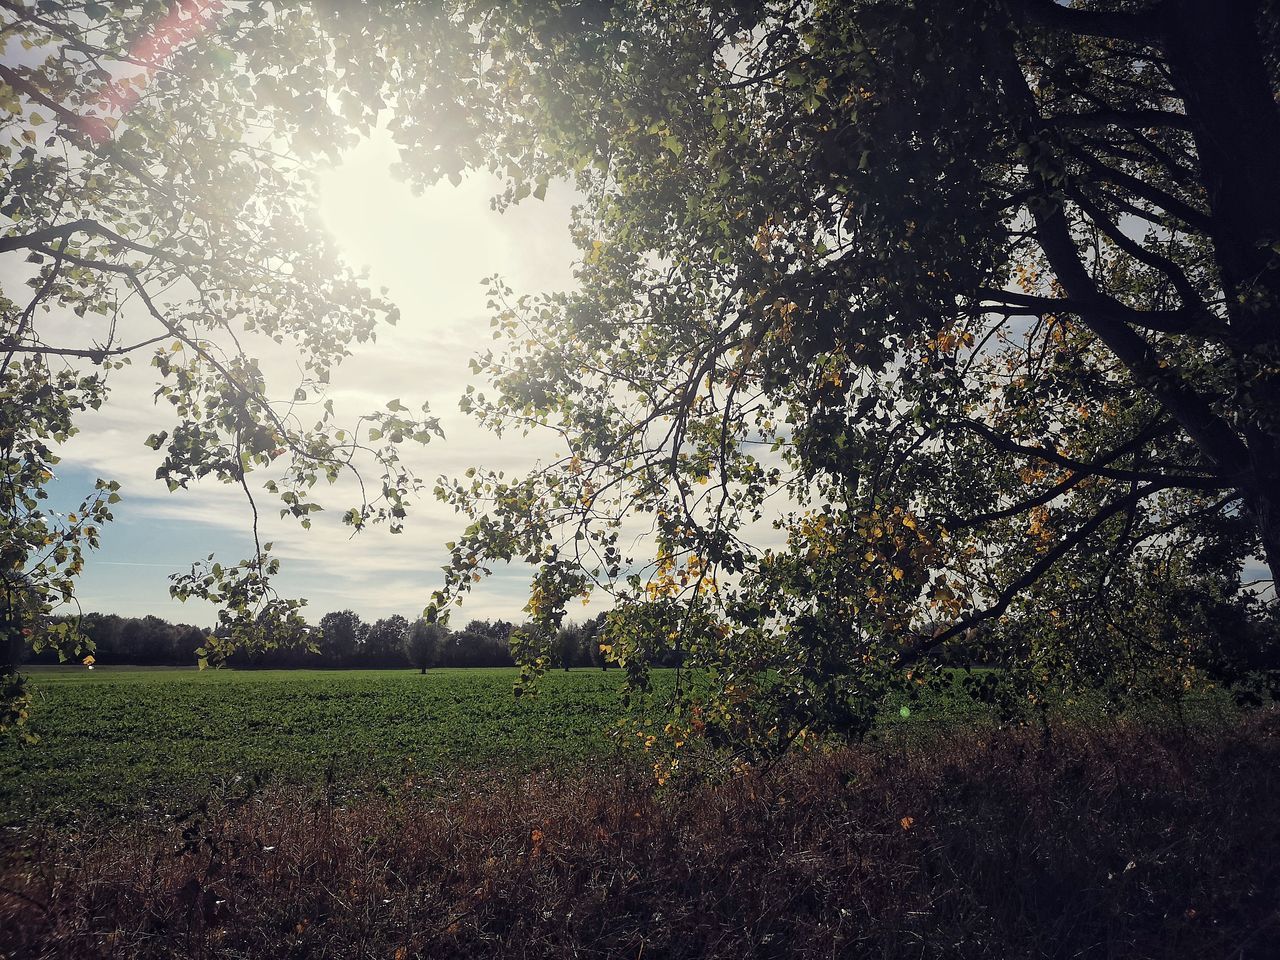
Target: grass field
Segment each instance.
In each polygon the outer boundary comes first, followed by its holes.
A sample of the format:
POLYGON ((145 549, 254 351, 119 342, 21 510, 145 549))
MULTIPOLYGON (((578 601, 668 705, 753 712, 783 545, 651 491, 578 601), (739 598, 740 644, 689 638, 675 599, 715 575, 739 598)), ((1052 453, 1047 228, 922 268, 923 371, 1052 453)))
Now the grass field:
POLYGON ((793 756, 728 778, 686 779, 665 787, 613 746, 621 671, 550 673, 536 697, 514 698, 512 670, 212 672, 70 668, 33 672, 35 745, 0 747, 0 957, 242 960, 249 957, 514 957, 820 958, 1201 957, 1271 958, 1280 920, 1280 712, 1238 713, 1224 696, 1200 696, 1173 720, 1140 710, 1118 717, 1101 700, 1066 702, 1051 721, 1052 737, 1036 726, 1002 726, 956 682, 904 711, 892 703, 874 741, 793 756), (237 778, 267 777, 260 791, 237 778))
POLYGON ((1185 732, 1122 721, 1095 727, 1064 726, 1048 744, 1035 728, 983 729, 954 725, 937 738, 897 737, 801 757, 725 779, 658 791, 652 777, 599 765, 581 772, 453 776, 446 789, 328 796, 277 786, 244 803, 230 795, 182 821, 86 823, 0 835, 0 955, 18 960, 136 960, 359 957, 393 960, 617 957, 674 960, 829 960, 834 957, 876 957, 882 960, 1056 958, 1273 960, 1280 929, 1280 870, 1280 714, 1261 710, 1233 725, 1185 732))
MULTIPOLYGON (((243 789, 232 778, 311 789, 330 781, 341 793, 403 783, 410 776, 425 790, 433 781, 446 786, 459 770, 493 770, 504 775, 542 769, 568 773, 587 762, 615 757, 623 671, 578 670, 548 673, 534 696, 514 697, 515 669, 442 669, 429 672, 360 670, 204 671, 170 668, 64 668, 36 668, 30 673, 35 704, 29 730, 40 739, 31 745, 0 740, 0 825, 37 818, 64 821, 91 815, 145 817, 183 810, 209 792, 243 789)), ((964 728, 991 720, 989 709, 964 695, 957 680, 950 692, 916 703, 907 720, 892 705, 883 725, 928 732, 938 723, 964 728)), ((1066 709, 1074 720, 1109 722, 1097 704, 1076 704, 1066 709)), ((1201 717, 1222 711, 1224 697, 1194 704, 1201 717)), ((673 680, 673 671, 654 671, 654 689, 660 693, 673 680)))
POLYGON ((332 774, 335 783, 374 785, 383 777, 400 781, 412 769, 424 777, 460 768, 565 769, 612 752, 610 732, 617 724, 621 671, 583 670, 549 675, 535 696, 513 697, 513 669, 449 669, 420 675, 412 671, 212 671, 124 668, 115 669, 51 668, 30 672, 35 702, 30 729, 40 739, 34 746, 0 742, 0 823, 40 814, 59 818, 87 813, 136 814, 180 805, 235 776, 260 775, 274 782, 318 784, 332 774))

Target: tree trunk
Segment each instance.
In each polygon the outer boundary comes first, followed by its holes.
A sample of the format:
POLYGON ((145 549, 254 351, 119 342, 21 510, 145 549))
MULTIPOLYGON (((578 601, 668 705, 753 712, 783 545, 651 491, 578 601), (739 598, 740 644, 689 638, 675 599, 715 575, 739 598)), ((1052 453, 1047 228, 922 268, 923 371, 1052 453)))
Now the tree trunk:
POLYGON ((1173 77, 1190 120, 1211 220, 1211 236, 1232 333, 1229 345, 1235 357, 1247 417, 1241 431, 1249 452, 1249 474, 1241 484, 1261 537, 1264 557, 1274 580, 1280 572, 1280 378, 1273 368, 1280 351, 1280 256, 1273 247, 1280 239, 1280 112, 1265 63, 1257 0, 1210 3, 1203 0, 1175 0, 1166 6, 1168 18, 1164 45, 1173 77))
POLYGON ((13 611, 13 605, 6 599, 0 599, 0 681, 17 673, 25 646, 20 619, 13 611))
POLYGON ((26 592, 27 584, 21 574, 7 573, 0 576, 0 679, 17 674, 26 650, 26 636, 23 629, 32 626, 24 616, 24 609, 30 606, 26 592))
POLYGON ((1263 559, 1267 564, 1271 572, 1273 584, 1278 583, 1277 576, 1280 572, 1280 486, 1250 499, 1250 506, 1260 533, 1263 551, 1263 559))
POLYGON ((1211 3, 1204 0, 1177 0, 1172 4, 1165 47, 1176 86, 1183 99, 1191 127, 1211 217, 1210 230, 1233 327, 1248 339, 1275 343, 1280 337, 1280 269, 1270 245, 1280 239, 1280 181, 1276 167, 1280 153, 1280 114, 1264 62, 1256 0, 1211 3), (1251 289, 1271 295, 1269 303, 1240 303, 1238 297, 1251 289))

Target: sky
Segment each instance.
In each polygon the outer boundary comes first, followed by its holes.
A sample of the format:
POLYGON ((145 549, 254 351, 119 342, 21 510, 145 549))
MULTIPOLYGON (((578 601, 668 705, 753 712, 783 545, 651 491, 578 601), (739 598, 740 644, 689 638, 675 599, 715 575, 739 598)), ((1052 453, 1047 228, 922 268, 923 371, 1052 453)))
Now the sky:
MULTIPOLYGON (((546 437, 491 436, 458 410, 458 402, 469 379, 468 359, 493 344, 482 278, 498 273, 518 294, 570 289, 577 252, 568 234, 570 208, 578 198, 567 184, 552 184, 544 201, 529 200, 500 214, 489 208, 498 180, 476 173, 455 187, 445 182, 417 196, 388 172, 397 155, 388 135, 377 132, 347 153, 341 165, 320 173, 320 209, 325 223, 353 267, 366 267, 372 288, 386 287, 402 313, 397 326, 381 328, 376 343, 354 345, 354 353, 334 375, 329 396, 349 421, 396 398, 415 411, 424 400, 440 420, 446 439, 403 448, 402 457, 427 484, 401 535, 373 527, 355 536, 340 521, 341 510, 355 502, 339 488, 318 497, 333 508, 315 516, 310 532, 275 517, 271 495, 262 495, 262 536, 283 560, 279 591, 308 599, 307 617, 314 622, 330 610, 350 607, 369 620, 394 613, 417 617, 443 579, 444 543, 455 538, 466 522, 430 494, 437 476, 458 475, 473 464, 518 471, 552 455, 546 437)), ((52 499, 57 509, 72 509, 98 476, 121 481, 123 498, 104 533, 102 548, 89 558, 78 588, 81 609, 137 616, 152 613, 176 621, 211 625, 217 612, 205 602, 178 603, 168 596, 169 575, 212 553, 233 562, 251 555, 251 513, 241 490, 214 482, 171 493, 153 477, 161 456, 143 445, 146 436, 165 425, 165 413, 153 404, 155 375, 144 352, 130 368, 112 373, 111 395, 103 409, 81 417, 81 432, 63 448, 52 499)), ((455 617, 521 619, 531 570, 514 564, 478 586, 455 617)), ((290 389, 292 357, 267 353, 263 365, 275 394, 290 389)))
MULTIPOLYGON (((284 561, 276 586, 284 595, 306 598, 312 623, 331 610, 352 608, 367 620, 398 613, 414 619, 443 582, 444 542, 455 539, 467 521, 433 498, 430 488, 439 475, 457 476, 473 465, 518 472, 555 455, 546 436, 494 438, 458 410, 458 401, 471 378, 468 360, 493 345, 482 278, 498 273, 518 294, 571 289, 578 252, 569 240, 570 207, 580 199, 568 184, 552 184, 543 202, 532 199, 498 214, 489 205, 499 181, 474 173, 456 187, 444 182, 418 196, 389 173, 397 152, 386 132, 377 132, 347 153, 341 165, 318 174, 322 220, 353 267, 367 269, 372 288, 385 287, 402 312, 398 326, 382 328, 375 343, 354 346, 354 353, 335 374, 329 395, 348 422, 396 397, 415 411, 425 400, 440 419, 446 439, 404 447, 402 457, 427 484, 400 535, 375 526, 355 536, 339 521, 342 510, 356 502, 349 487, 321 492, 330 509, 316 516, 309 532, 277 517, 272 496, 262 494, 262 537, 284 561)), ((207 482, 171 494, 154 475, 161 458, 142 441, 167 423, 152 401, 156 378, 144 351, 129 369, 112 373, 112 394, 103 409, 81 417, 81 433, 63 448, 52 500, 55 509, 72 510, 99 476, 121 482, 123 498, 102 537, 102 548, 89 556, 77 590, 81 609, 133 616, 156 614, 177 622, 212 625, 217 610, 203 602, 180 603, 168 596, 169 576, 211 553, 233 563, 252 554, 250 510, 240 489, 207 482)), ((531 569, 519 563, 495 568, 494 576, 475 586, 454 619, 522 619, 531 569)), ((297 367, 291 355, 260 353, 275 396, 290 392, 297 367)), ((1256 561, 1246 568, 1246 580, 1267 575, 1256 561)), ((73 339, 75 319, 65 318, 67 339, 73 339)), ((578 615, 594 614, 599 602, 578 615)))
MULTIPOLYGON (((329 395, 347 422, 396 398, 415 411, 426 400, 446 435, 424 447, 405 445, 401 457, 426 484, 401 535, 375 526, 355 536, 340 520, 342 510, 356 502, 349 486, 321 493, 329 510, 314 517, 311 531, 276 516, 274 498, 263 493, 261 535, 285 563, 275 585, 284 594, 308 599, 307 617, 314 623, 331 610, 351 608, 369 620, 395 613, 416 618, 443 581, 444 543, 455 539, 467 522, 431 495, 437 476, 458 476, 473 465, 519 473, 557 454, 546 436, 494 438, 459 411, 458 401, 471 377, 469 358, 493 345, 482 278, 498 273, 518 294, 571 289, 578 252, 569 238, 570 208, 581 199, 568 184, 553 182, 542 202, 531 198, 498 214, 489 203, 501 184, 487 174, 470 174, 457 188, 445 181, 419 195, 389 173, 398 156, 388 133, 377 131, 347 153, 341 165, 319 172, 321 218, 352 267, 367 268, 370 287, 385 288, 402 313, 397 327, 382 327, 377 342, 353 346, 354 353, 335 374, 329 395)), ((102 538, 102 549, 90 555, 77 589, 80 609, 136 616, 156 614, 175 621, 210 625, 217 610, 197 600, 185 605, 169 597, 169 577, 210 554, 233 563, 252 555, 251 512, 240 489, 212 482, 171 493, 154 476, 161 457, 142 442, 169 420, 154 404, 155 377, 144 350, 131 368, 111 374, 112 394, 103 409, 80 417, 80 434, 64 447, 53 490, 53 508, 70 511, 92 488, 95 477, 118 480, 124 496, 102 538)), ((454 618, 522 619, 531 569, 514 563, 476 586, 454 618)), ((297 361, 287 353, 266 351, 261 357, 275 396, 290 394, 297 361)), ((58 319, 68 341, 91 341, 91 332, 77 339, 75 318, 58 319)), ((1256 561, 1246 566, 1246 580, 1267 575, 1256 561)))

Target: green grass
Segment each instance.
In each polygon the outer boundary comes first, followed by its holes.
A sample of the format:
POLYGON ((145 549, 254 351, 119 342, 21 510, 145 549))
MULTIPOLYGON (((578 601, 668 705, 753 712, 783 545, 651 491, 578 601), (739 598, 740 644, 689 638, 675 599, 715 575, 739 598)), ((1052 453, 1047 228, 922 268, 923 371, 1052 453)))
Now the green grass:
MULTIPOLYGON (((422 676, 413 671, 197 671, 193 669, 62 667, 31 670, 34 704, 30 730, 39 740, 29 746, 0 738, 0 824, 39 818, 63 821, 93 815, 137 817, 182 810, 211 791, 242 788, 232 778, 258 778, 307 790, 332 780, 339 791, 400 784, 411 774, 420 787, 446 789, 458 770, 490 770, 504 774, 540 769, 565 770, 614 755, 623 671, 580 670, 548 673, 534 696, 514 697, 515 669, 445 669, 422 676)), ((894 697, 881 716, 881 731, 927 738, 936 730, 996 725, 996 713, 964 692, 958 670, 947 688, 912 701, 894 697)), ((1097 696, 1054 708, 1053 721, 1107 725, 1116 714, 1097 696)), ((1178 721, 1209 722, 1232 711, 1223 695, 1191 700, 1178 721)), ((672 682, 674 671, 654 671, 654 688, 659 693, 672 682)))
POLYGON ((337 784, 401 781, 410 768, 423 776, 460 769, 569 767, 612 752, 610 733, 618 720, 622 671, 586 670, 550 673, 535 696, 513 697, 514 669, 437 669, 423 676, 411 671, 223 671, 56 668, 31 671, 34 704, 30 729, 40 740, 31 746, 0 741, 0 823, 41 815, 58 819, 92 813, 135 814, 181 807, 231 777, 263 775, 272 781, 314 785, 332 775, 337 784))

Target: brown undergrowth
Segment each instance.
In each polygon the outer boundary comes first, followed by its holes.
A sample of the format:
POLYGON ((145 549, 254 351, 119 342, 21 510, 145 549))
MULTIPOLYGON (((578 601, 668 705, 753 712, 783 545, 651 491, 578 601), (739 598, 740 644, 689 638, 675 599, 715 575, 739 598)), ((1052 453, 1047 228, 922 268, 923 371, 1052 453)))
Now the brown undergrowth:
POLYGON ((0 955, 16 958, 407 958, 1088 957, 1275 957, 1280 939, 1280 715, 1263 711, 1225 729, 1193 733, 1130 727, 1056 732, 1051 742, 1026 731, 973 732, 796 757, 767 772, 751 772, 718 784, 659 790, 638 774, 605 770, 586 775, 460 780, 446 789, 341 801, 330 795, 223 797, 181 823, 11 835, 0 871, 0 955))

